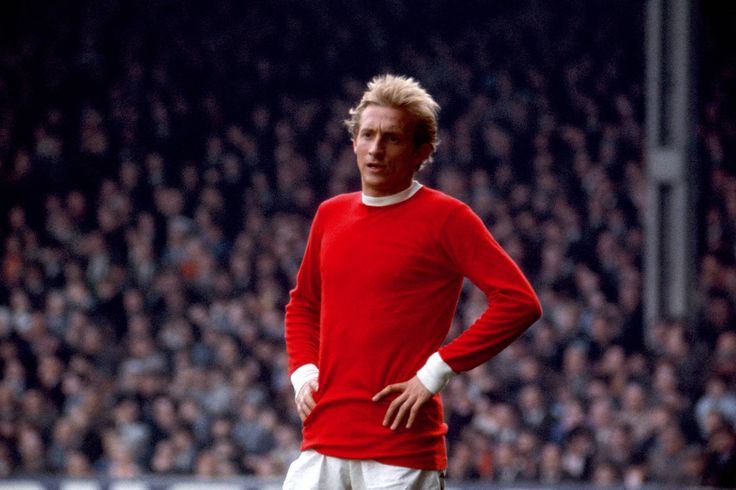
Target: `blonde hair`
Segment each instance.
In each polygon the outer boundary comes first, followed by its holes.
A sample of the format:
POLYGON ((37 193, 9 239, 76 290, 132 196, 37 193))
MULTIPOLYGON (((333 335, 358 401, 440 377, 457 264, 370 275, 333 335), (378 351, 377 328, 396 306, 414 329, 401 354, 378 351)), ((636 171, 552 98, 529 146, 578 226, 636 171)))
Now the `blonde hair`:
POLYGON ((432 155, 439 143, 438 134, 438 114, 440 106, 424 88, 414 78, 388 74, 374 77, 368 84, 367 88, 357 106, 349 110, 350 117, 344 122, 352 138, 356 138, 359 130, 361 116, 364 109, 370 105, 376 105, 406 110, 415 117, 417 122, 414 135, 414 144, 416 149, 427 143, 431 145, 432 150, 425 163, 432 161, 432 155))

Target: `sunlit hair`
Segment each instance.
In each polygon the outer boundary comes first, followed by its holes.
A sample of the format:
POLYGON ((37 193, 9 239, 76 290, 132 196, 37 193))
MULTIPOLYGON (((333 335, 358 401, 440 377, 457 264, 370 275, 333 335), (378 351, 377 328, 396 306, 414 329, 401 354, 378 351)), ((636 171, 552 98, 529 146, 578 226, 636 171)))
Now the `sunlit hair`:
POLYGON ((350 118, 344 121, 352 138, 356 138, 359 130, 361 116, 364 109, 370 105, 375 105, 406 110, 416 118, 417 122, 414 135, 414 145, 416 149, 427 143, 431 144, 432 151, 425 163, 432 161, 432 155, 439 143, 438 136, 438 124, 437 119, 440 106, 414 78, 387 74, 374 77, 368 84, 359 104, 349 110, 350 118))

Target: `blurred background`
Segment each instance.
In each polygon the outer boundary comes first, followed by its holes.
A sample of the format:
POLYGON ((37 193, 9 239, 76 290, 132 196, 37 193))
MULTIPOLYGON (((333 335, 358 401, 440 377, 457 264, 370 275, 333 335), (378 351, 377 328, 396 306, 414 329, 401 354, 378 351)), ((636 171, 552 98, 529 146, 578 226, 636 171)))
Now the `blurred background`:
MULTIPOLYGON (((490 362, 453 380, 445 390, 450 488, 546 488, 611 486, 623 488, 736 487, 736 41, 736 7, 728 2, 669 0, 514 1, 450 0, 90 1, 48 3, 33 0, 0 5, 0 481, 0 488, 174 488, 208 488, 206 482, 229 482, 233 488, 277 487, 300 445, 300 425, 288 379, 282 318, 317 204, 334 194, 359 190, 360 181, 343 121, 373 75, 389 72, 416 77, 441 104, 439 153, 418 179, 468 203, 529 277, 543 302, 544 316, 521 339, 490 362)), ((485 307, 485 297, 469 282, 463 290, 451 336, 460 333, 485 307)))

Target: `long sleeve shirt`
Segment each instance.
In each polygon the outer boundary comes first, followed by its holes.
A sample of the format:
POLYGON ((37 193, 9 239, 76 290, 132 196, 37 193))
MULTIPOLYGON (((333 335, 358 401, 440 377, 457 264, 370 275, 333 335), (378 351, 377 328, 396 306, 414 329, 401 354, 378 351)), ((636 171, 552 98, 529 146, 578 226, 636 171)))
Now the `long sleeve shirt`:
POLYGON ((488 360, 522 334, 541 314, 540 305, 528 281, 468 206, 436 190, 423 187, 406 200, 389 206, 366 206, 359 193, 344 194, 323 202, 315 216, 303 260, 286 311, 286 339, 290 373, 310 364, 318 368, 319 389, 315 394, 316 406, 304 422, 302 450, 313 449, 325 455, 356 459, 371 459, 387 464, 423 469, 444 469, 447 463, 444 436, 446 430, 440 397, 436 393, 421 409, 413 428, 392 430, 381 423, 393 396, 373 403, 372 396, 389 384, 408 381, 435 355, 455 372, 466 371, 488 360), (463 282, 466 276, 488 296, 488 307, 462 335, 443 346, 451 325, 463 282))

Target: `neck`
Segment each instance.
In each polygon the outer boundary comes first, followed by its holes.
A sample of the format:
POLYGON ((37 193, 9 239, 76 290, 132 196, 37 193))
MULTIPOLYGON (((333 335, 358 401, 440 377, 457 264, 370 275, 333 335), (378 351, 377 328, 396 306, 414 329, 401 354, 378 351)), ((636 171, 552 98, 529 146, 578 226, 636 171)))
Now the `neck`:
POLYGON ((362 201, 365 205, 377 207, 386 206, 402 202, 412 197, 422 186, 418 181, 414 180, 409 187, 397 193, 386 196, 370 196, 362 192, 362 201))

